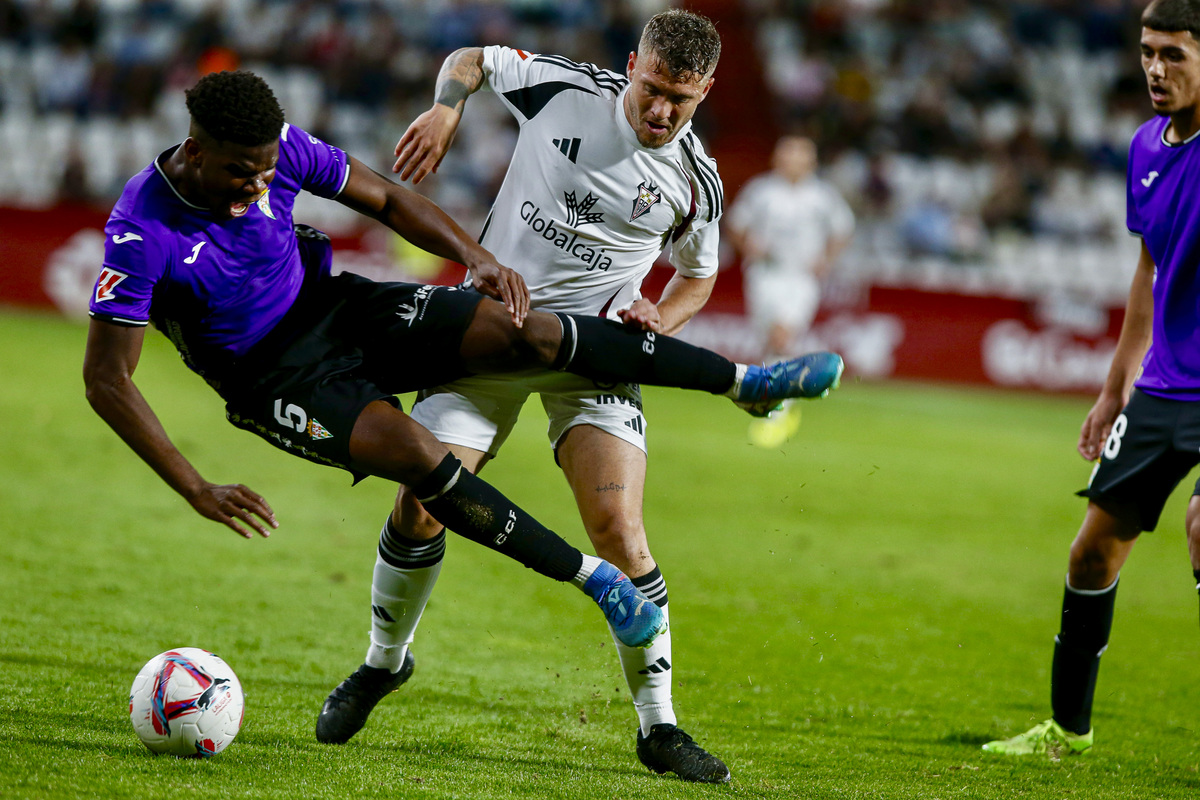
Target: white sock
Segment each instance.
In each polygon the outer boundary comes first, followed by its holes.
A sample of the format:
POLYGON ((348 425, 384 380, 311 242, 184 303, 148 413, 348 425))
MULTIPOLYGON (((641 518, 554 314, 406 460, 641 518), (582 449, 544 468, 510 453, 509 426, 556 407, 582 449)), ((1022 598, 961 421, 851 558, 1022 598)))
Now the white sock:
POLYGON ((440 572, 445 546, 445 531, 430 540, 420 542, 402 537, 391 527, 390 518, 382 533, 372 581, 372 624, 370 642, 365 661, 368 666, 397 672, 400 668, 440 572))
MULTIPOLYGON (((676 718, 672 702, 671 630, 668 625, 667 630, 659 635, 649 648, 635 648, 626 646, 613 637, 639 720, 639 724, 643 735, 648 735, 651 727, 656 724, 665 723, 676 724, 676 718)), ((664 620, 669 621, 668 607, 662 606, 664 620)))
POLYGON ((740 363, 735 363, 735 377, 731 387, 723 395, 735 400, 739 397, 743 380, 748 369, 748 365, 740 363))
POLYGON ((591 577, 597 567, 603 562, 600 558, 583 553, 582 556, 583 560, 580 568, 575 577, 571 579, 570 583, 578 588, 582 589, 587 580, 591 577))
POLYGON ((666 586, 660 571, 656 567, 652 572, 634 580, 635 585, 654 602, 659 603, 668 628, 657 637, 649 648, 627 647, 613 637, 639 720, 639 725, 644 736, 649 734, 651 726, 662 723, 676 724, 676 717, 671 698, 672 678, 672 649, 666 586))

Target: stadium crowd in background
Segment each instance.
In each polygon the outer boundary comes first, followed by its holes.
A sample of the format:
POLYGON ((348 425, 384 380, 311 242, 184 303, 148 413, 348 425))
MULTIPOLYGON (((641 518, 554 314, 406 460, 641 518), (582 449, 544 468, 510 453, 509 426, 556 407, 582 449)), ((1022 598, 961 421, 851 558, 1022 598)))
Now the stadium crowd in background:
MULTIPOLYGON (((741 30, 759 62, 758 78, 769 94, 778 132, 800 131, 818 142, 829 177, 853 205, 861 225, 847 259, 847 277, 868 269, 874 278, 927 272, 998 275, 1001 288, 1020 292, 1065 286, 1119 301, 1128 285, 1132 248, 1123 230, 1125 147, 1147 112, 1136 72, 1117 54, 1137 37, 1139 0, 1097 0, 885 2, 881 0, 743 0, 722 5, 716 20, 724 35, 741 30)), ((661 0, 524 0, 517 2, 383 0, 231 0, 0 0, 0 146, 15 157, 0 167, 0 205, 46 207, 61 197, 112 202, 127 175, 152 157, 157 142, 184 122, 169 99, 203 72, 238 65, 260 72, 276 87, 289 119, 354 152, 380 171, 390 163, 391 131, 402 129, 426 107, 437 66, 457 46, 503 42, 560 53, 619 70, 643 20, 667 4, 661 0)), ((478 231, 499 184, 516 135, 502 108, 477 105, 471 113, 489 119, 458 143, 460 157, 427 186, 433 197, 471 231, 478 231)), ((723 129, 734 116, 711 111, 696 121, 720 161, 723 129)), ((770 141, 757 156, 765 167, 770 141)), ((337 221, 313 219, 327 230, 337 221)))

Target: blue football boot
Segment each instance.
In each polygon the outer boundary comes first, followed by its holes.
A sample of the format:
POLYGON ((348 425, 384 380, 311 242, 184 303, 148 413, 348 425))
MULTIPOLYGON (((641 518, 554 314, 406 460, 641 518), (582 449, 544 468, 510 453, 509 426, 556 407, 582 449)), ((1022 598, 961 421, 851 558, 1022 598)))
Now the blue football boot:
POLYGON ((610 563, 602 561, 582 588, 598 604, 612 628, 618 640, 629 647, 648 647, 658 635, 666 630, 665 618, 660 608, 646 597, 626 576, 610 563))
POLYGON ((784 400, 792 398, 803 398, 810 399, 824 397, 839 386, 845 363, 839 354, 825 351, 820 351, 779 362, 771 366, 749 365, 741 383, 735 403, 755 417, 764 417, 781 407, 784 400))

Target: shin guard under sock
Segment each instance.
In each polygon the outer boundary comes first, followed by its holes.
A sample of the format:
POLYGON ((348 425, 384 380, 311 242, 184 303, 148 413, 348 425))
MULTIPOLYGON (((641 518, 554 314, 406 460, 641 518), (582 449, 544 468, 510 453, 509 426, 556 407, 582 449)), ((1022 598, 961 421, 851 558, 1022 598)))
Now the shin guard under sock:
POLYGON ((1118 581, 1104 589, 1090 591, 1073 589, 1068 580, 1064 592, 1060 631, 1056 638, 1052 667, 1051 686, 1053 717, 1064 729, 1077 734, 1086 734, 1091 728, 1091 714, 1101 655, 1107 647, 1111 629, 1118 581))
POLYGON ((438 522, 456 533, 516 560, 543 575, 559 581, 569 581, 577 575, 582 564, 582 554, 556 534, 544 527, 494 488, 462 467, 460 461, 451 454, 447 455, 431 474, 413 489, 415 496, 438 522))
POLYGON ((733 384, 736 364, 713 352, 688 344, 672 337, 634 328, 607 319, 556 313, 563 327, 563 337, 560 349, 552 368, 566 371, 602 382, 629 382, 707 391, 716 394, 725 392, 733 384))

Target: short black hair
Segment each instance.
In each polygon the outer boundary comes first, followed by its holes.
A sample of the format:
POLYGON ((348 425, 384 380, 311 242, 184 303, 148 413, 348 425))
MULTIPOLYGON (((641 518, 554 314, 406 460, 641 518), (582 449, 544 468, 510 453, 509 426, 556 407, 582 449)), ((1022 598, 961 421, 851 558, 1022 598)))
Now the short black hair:
POLYGON ((656 54, 669 75, 675 78, 689 79, 693 76, 707 76, 716 68, 721 49, 721 41, 712 21, 701 15, 681 9, 672 9, 655 15, 645 26, 639 44, 639 52, 644 55, 656 54))
POLYGON ((1200 41, 1200 0, 1155 0, 1144 11, 1141 20, 1142 26, 1156 31, 1169 32, 1188 31, 1195 40, 1200 41))
POLYGON ((257 147, 278 139, 284 123, 284 113, 271 89, 262 78, 248 71, 239 70, 211 73, 201 78, 193 88, 185 91, 187 107, 193 123, 217 141, 257 147))

